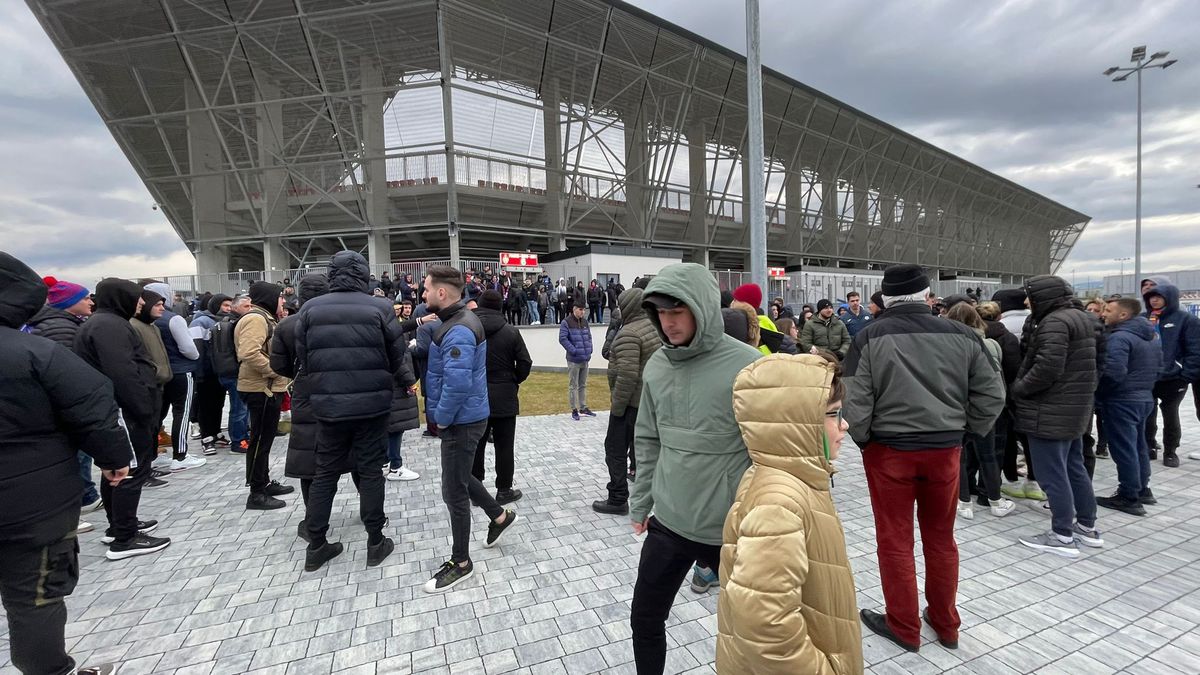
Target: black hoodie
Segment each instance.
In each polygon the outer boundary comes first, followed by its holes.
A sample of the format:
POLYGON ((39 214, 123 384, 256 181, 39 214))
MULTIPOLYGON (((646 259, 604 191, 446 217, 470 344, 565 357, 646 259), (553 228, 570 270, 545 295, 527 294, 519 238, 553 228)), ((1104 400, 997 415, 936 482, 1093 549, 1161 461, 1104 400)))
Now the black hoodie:
POLYGON ((103 469, 116 469, 129 465, 131 449, 124 431, 117 425, 117 411, 111 384, 68 349, 48 339, 22 333, 19 328, 44 306, 46 289, 38 275, 14 257, 0 251, 0 541, 12 542, 33 532, 31 525, 57 516, 67 521, 72 529, 77 522, 82 489, 76 451, 82 449, 103 469))
POLYGON ((329 275, 330 293, 304 302, 299 315, 295 351, 299 369, 309 381, 309 393, 315 419, 328 422, 364 419, 387 414, 392 406, 394 375, 401 367, 405 346, 400 325, 388 300, 368 295, 369 269, 364 258, 356 252, 342 250, 331 259, 329 275))
POLYGON ((249 287, 248 294, 251 300, 252 304, 264 310, 271 316, 276 316, 278 309, 278 302, 283 292, 283 288, 279 285, 264 281, 255 281, 249 287))
POLYGON ((116 399, 127 423, 139 428, 156 426, 159 406, 155 365, 129 320, 134 314, 142 289, 133 282, 121 279, 109 278, 97 283, 95 298, 96 309, 92 317, 81 326, 75 341, 75 352, 112 381, 116 399))

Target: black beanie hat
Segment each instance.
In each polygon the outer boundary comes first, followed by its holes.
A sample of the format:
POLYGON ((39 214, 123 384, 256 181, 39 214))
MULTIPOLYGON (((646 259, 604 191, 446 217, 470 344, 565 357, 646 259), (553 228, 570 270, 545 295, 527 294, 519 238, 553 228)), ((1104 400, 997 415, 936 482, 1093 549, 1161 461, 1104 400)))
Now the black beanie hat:
POLYGON ((917 264, 900 264, 888 267, 885 271, 882 286, 882 293, 890 297, 916 294, 928 288, 930 284, 924 269, 917 264))
POLYGON ((497 291, 489 289, 481 294, 477 301, 479 307, 497 311, 502 311, 503 301, 501 294, 497 291))
POLYGON ((819 312, 827 308, 832 308, 833 304, 830 300, 826 299, 822 299, 817 302, 816 311, 819 312))
POLYGON ((943 299, 943 302, 947 310, 958 304, 965 302, 973 305, 975 304, 969 296, 961 294, 953 294, 943 299))
POLYGON ((282 286, 265 281, 255 281, 250 285, 248 293, 253 305, 257 306, 267 311, 272 315, 276 312, 279 298, 283 291, 282 286))
POLYGON ((992 295, 992 300, 998 303, 1002 313, 1005 312, 1025 309, 1026 291, 1022 288, 1013 288, 995 291, 992 295))
POLYGON ((870 296, 870 301, 874 304, 881 309, 885 307, 883 299, 883 295, 882 291, 877 291, 870 296))

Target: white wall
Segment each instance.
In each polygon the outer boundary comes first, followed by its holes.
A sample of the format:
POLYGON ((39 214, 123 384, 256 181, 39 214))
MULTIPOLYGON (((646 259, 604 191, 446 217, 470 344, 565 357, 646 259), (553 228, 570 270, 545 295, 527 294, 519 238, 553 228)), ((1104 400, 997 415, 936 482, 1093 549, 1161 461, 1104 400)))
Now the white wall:
POLYGON ((590 262, 592 277, 599 278, 604 274, 616 274, 620 276, 620 283, 627 288, 631 288, 635 278, 651 274, 656 275, 666 266, 677 263, 682 262, 682 258, 649 257, 602 254, 592 254, 590 262))
MULTIPOLYGON (((518 327, 533 361, 534 367, 565 370, 567 366, 565 351, 558 341, 559 327, 555 326, 522 326, 518 327)), ((607 370, 607 362, 600 354, 608 324, 592 326, 593 354, 588 369, 607 370)))

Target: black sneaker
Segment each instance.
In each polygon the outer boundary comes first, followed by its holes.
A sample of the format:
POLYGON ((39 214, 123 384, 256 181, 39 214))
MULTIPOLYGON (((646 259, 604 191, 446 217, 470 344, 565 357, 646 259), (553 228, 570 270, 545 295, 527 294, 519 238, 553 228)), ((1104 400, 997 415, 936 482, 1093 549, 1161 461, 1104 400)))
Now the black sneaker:
POLYGON ((214 442, 217 447, 222 448, 226 448, 230 447, 231 443, 225 434, 218 434, 215 438, 214 442))
POLYGON ((523 497, 523 492, 518 489, 510 489, 506 490, 501 490, 497 491, 495 498, 498 503, 502 505, 518 501, 523 497))
POLYGON ((1181 465, 1175 449, 1166 449, 1163 454, 1163 465, 1169 468, 1177 468, 1181 465))
POLYGON ((151 478, 161 478, 169 476, 173 473, 167 470, 152 469, 151 478))
POLYGON ((149 478, 143 483, 143 487, 150 488, 154 488, 163 487, 168 485, 168 481, 154 477, 149 478))
POLYGON ((1157 460, 1158 456, 1158 447, 1154 446, 1149 449, 1149 460, 1157 460))
POLYGON ((265 489, 266 494, 273 497, 293 493, 295 490, 294 486, 280 484, 277 480, 273 480, 268 483, 265 489))
POLYGON ((385 537, 378 545, 368 545, 367 567, 373 567, 379 565, 393 552, 395 547, 392 539, 385 537))
POLYGON ((579 411, 581 415, 592 417, 597 417, 596 413, 590 410, 590 408, 584 407, 579 411))
POLYGON ((628 504, 624 503, 616 504, 612 503, 607 500, 597 500, 592 503, 592 508, 595 512, 608 515, 628 515, 628 504))
POLYGON ((889 640, 906 651, 911 652, 919 652, 919 645, 913 645, 905 642, 898 637, 891 629, 887 623, 885 614, 873 610, 863 609, 859 613, 863 623, 873 632, 889 640))
MULTIPOLYGON (((159 524, 157 520, 152 519, 145 521, 138 521, 137 526, 138 533, 143 534, 148 534, 156 529, 159 524)), ((101 542, 105 544, 110 544, 114 542, 115 538, 113 529, 109 527, 101 538, 101 542)))
POLYGON ((1095 453, 1097 457, 1107 458, 1110 456, 1107 446, 1098 446, 1095 453))
POLYGON ((202 440, 202 454, 206 456, 212 456, 218 454, 218 449, 215 440, 211 439, 202 440))
POLYGON ((469 559, 464 567, 452 560, 444 563, 430 580, 422 588, 427 593, 436 593, 447 592, 462 582, 473 576, 473 564, 469 559))
POLYGON ((487 537, 483 547, 488 548, 495 547, 500 538, 517 520, 517 515, 515 511, 505 509, 506 517, 503 523, 498 525, 493 521, 489 522, 487 537))
POLYGON ((1133 501, 1125 498, 1118 493, 1114 493, 1112 496, 1095 498, 1097 505, 1106 508, 1117 510, 1131 515, 1140 516, 1147 515, 1144 507, 1137 501, 1133 501))
POLYGON ((1158 503, 1151 489, 1147 487, 1139 493, 1139 502, 1144 505, 1154 505, 1158 503))
POLYGON ((246 510, 271 510, 283 508, 288 504, 283 501, 262 493, 252 493, 248 498, 246 504, 246 510))
POLYGON ((316 549, 308 548, 306 551, 306 557, 304 570, 307 572, 317 571, 329 561, 341 554, 343 550, 343 546, 340 542, 336 543, 327 543, 316 549))
POLYGON ((311 543, 311 537, 307 530, 307 524, 306 520, 302 520, 298 523, 297 532, 298 537, 306 542, 311 543))
POLYGON ((114 541, 109 547, 106 558, 110 560, 119 560, 137 556, 155 553, 164 549, 169 546, 172 541, 168 538, 159 538, 139 533, 126 542, 114 541))
MULTIPOLYGON (((939 636, 938 641, 940 645, 947 649, 958 649, 958 640, 948 640, 944 639, 939 636)), ((933 628, 933 625, 930 621, 928 615, 928 606, 922 610, 921 615, 926 624, 933 628)))

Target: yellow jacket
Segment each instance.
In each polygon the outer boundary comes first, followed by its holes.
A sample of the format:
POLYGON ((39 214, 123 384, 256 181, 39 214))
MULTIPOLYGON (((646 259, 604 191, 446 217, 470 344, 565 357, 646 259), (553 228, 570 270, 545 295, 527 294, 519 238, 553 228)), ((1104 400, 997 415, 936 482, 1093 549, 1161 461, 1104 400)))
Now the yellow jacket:
POLYGON ((724 528, 721 556, 716 669, 718 674, 857 674, 864 669, 856 594, 842 527, 829 493, 831 468, 824 451, 824 417, 832 376, 832 366, 818 356, 777 354, 760 359, 740 371, 734 386, 734 412, 753 462, 741 480, 724 528))
POLYGON ((253 306, 250 311, 237 321, 234 333, 237 355, 240 364, 237 387, 239 392, 252 392, 272 394, 286 392, 291 380, 274 372, 270 366, 269 356, 270 340, 277 323, 277 319, 258 306, 253 306))

